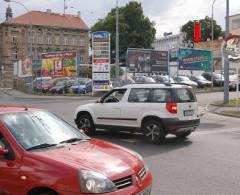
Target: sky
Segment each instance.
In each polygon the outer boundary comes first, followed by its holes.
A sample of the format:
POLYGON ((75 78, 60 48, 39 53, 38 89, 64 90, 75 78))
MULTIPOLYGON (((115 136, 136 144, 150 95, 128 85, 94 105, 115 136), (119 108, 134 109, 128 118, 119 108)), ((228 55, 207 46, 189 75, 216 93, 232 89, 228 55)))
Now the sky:
MULTIPOLYGON (((155 27, 157 31, 156 37, 162 37, 164 32, 173 32, 174 34, 179 33, 181 26, 190 20, 196 19, 196 20, 204 18, 207 15, 211 17, 212 4, 213 0, 136 0, 142 3, 143 8, 145 16, 149 16, 150 20, 155 22, 155 27)), ((75 14, 79 11, 81 12, 81 16, 87 25, 90 27, 96 23, 100 19, 104 18, 110 10, 116 6, 116 0, 66 0, 66 4, 68 8, 65 13, 75 14)), ((64 0, 16 0, 22 3, 30 10, 35 10, 46 11, 46 9, 50 9, 54 12, 59 13, 63 13, 64 0)), ((225 18, 226 0, 216 0, 214 6, 214 17, 217 21, 217 23, 221 25, 223 30, 225 29, 225 18)), ((230 15, 240 14, 240 0, 230 0, 230 15)), ((27 11, 21 6, 17 4, 11 2, 11 6, 13 10, 14 17, 19 16, 27 11)), ((5 13, 7 4, 4 0, 0 0, 0 22, 3 22, 5 19, 5 13)), ((128 0, 118 0, 119 6, 123 6, 130 1, 128 0)))

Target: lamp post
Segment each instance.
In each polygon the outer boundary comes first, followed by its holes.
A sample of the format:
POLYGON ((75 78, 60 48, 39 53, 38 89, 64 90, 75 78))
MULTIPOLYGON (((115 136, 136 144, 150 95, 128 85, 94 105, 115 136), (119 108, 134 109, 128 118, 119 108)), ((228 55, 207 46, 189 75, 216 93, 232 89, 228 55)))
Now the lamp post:
MULTIPOLYGON (((29 22, 30 34, 29 32, 30 36, 30 46, 28 54, 28 57, 30 58, 31 64, 32 62, 32 50, 33 46, 32 39, 33 38, 32 35, 32 23, 31 16, 29 13, 29 22)), ((15 3, 21 6, 28 12, 30 12, 28 8, 22 3, 14 0, 4 0, 5 2, 10 3, 10 2, 15 3)), ((33 73, 32 75, 32 88, 33 86, 33 73)), ((27 35, 28 37, 28 32, 27 35)), ((28 43, 28 38, 27 41, 28 43)))
MULTIPOLYGON (((226 59, 224 62, 224 101, 226 104, 229 100, 229 63, 226 59)), ((226 9, 225 26, 225 37, 228 37, 229 35, 229 0, 226 0, 226 9)))
POLYGON ((211 75, 212 89, 213 87, 213 76, 214 66, 213 51, 213 47, 214 33, 213 22, 214 24, 213 19, 213 11, 214 5, 216 1, 217 0, 213 0, 212 7, 212 16, 211 21, 212 19, 211 24, 211 38, 212 52, 212 64, 211 75))
POLYGON ((119 80, 119 13, 118 4, 118 0, 116 0, 116 51, 115 56, 116 54, 115 59, 115 68, 116 82, 120 81, 119 80))

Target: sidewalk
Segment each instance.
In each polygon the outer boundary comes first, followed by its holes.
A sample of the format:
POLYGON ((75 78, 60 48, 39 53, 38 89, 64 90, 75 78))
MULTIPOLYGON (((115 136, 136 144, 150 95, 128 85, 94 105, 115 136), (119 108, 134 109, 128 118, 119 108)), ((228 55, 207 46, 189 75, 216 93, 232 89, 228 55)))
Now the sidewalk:
POLYGON ((0 88, 0 94, 3 93, 6 95, 12 96, 18 99, 36 99, 53 100, 60 100, 58 99, 65 100, 94 100, 98 98, 98 96, 97 95, 91 96, 91 94, 87 95, 81 95, 77 96, 77 95, 72 96, 62 95, 57 95, 39 94, 34 95, 32 94, 28 94, 18 91, 14 89, 6 89, 0 88))

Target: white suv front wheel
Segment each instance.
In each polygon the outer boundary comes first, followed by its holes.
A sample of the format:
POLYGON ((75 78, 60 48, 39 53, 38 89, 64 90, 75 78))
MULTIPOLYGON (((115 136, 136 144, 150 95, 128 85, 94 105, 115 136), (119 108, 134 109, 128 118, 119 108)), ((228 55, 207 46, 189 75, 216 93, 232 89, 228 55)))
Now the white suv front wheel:
POLYGON ((150 143, 154 144, 159 143, 163 141, 164 141, 166 135, 161 123, 158 120, 154 119, 149 119, 143 123, 143 129, 142 127, 143 133, 144 135, 146 140, 150 143))

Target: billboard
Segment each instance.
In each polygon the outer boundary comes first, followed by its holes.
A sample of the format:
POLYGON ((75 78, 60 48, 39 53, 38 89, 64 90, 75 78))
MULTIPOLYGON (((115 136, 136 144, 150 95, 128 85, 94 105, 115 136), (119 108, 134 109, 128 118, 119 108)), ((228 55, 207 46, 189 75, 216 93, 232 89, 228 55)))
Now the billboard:
POLYGON ((32 75, 32 65, 31 61, 32 62, 30 58, 26 58, 23 60, 19 60, 19 61, 14 63, 14 75, 20 77, 31 77, 32 75))
POLYGON ((168 52, 166 51, 160 51, 148 49, 135 49, 129 48, 127 51, 126 61, 129 69, 128 71, 134 73, 143 73, 162 72, 167 72, 168 70, 168 52))
POLYGON ((61 77, 74 77, 76 76, 77 68, 77 53, 75 52, 60 52, 56 53, 43 53, 42 56, 42 76, 61 77))
POLYGON ((197 70, 206 71, 208 72, 212 70, 212 56, 211 51, 207 50, 200 50, 188 48, 180 48, 178 57, 179 67, 180 70, 197 70))
POLYGON ((110 86, 110 33, 108 32, 103 31, 99 31, 97 32, 93 32, 92 35, 92 73, 93 87, 93 91, 105 91, 109 90, 110 86))

